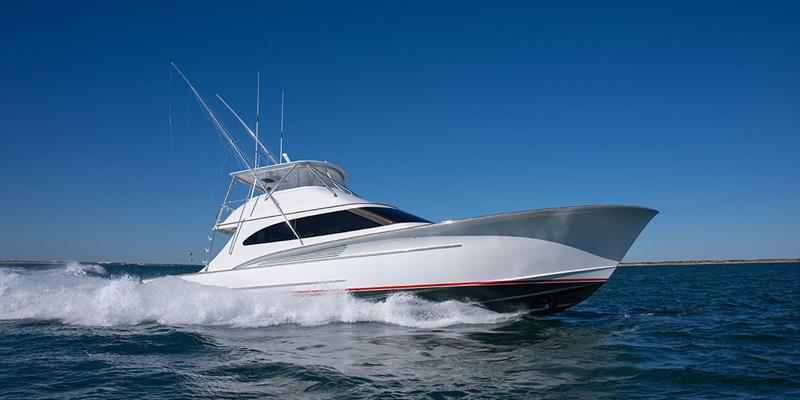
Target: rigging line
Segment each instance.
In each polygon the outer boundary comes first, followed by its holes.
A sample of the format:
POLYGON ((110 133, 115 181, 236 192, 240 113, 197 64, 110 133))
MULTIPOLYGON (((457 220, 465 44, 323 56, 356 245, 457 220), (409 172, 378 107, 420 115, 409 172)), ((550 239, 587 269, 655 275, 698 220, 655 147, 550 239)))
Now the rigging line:
MULTIPOLYGON (((176 71, 191 89, 197 102, 202 106, 208 117, 217 129, 218 133, 226 139, 232 149, 246 169, 252 174, 254 181, 258 183, 259 187, 265 192, 267 196, 273 203, 283 218, 285 222, 294 235, 299 241, 301 245, 305 245, 303 241, 284 213, 282 208, 278 202, 265 187, 248 161, 247 157, 243 154, 231 136, 231 134, 219 120, 207 104, 204 99, 194 87, 188 79, 177 66, 174 62, 170 62, 176 71)), ((241 226, 241 221, 239 226, 237 226, 237 231, 241 226)))
MULTIPOLYGON (((189 205, 187 193, 190 192, 189 187, 189 179, 188 166, 185 161, 186 159, 185 155, 178 151, 178 157, 176 158, 176 172, 178 181, 177 183, 178 187, 179 199, 181 205, 181 227, 190 227, 190 219, 189 205), (184 162, 177 163, 177 158, 181 158, 184 162)), ((189 137, 189 113, 191 105, 191 95, 189 92, 186 103, 187 107, 187 111, 184 122, 185 127, 184 132, 182 146, 183 149, 188 149, 189 137)))
MULTIPOLYGON (((212 194, 209 198, 208 204, 206 209, 206 213, 202 220, 203 224, 205 227, 213 209, 212 205, 222 179, 230 153, 226 151, 225 157, 221 165, 212 194)), ((204 253, 204 264, 207 265, 207 258, 213 250, 214 239, 217 233, 215 228, 219 221, 219 215, 222 209, 220 209, 212 228, 212 233, 208 240, 205 242, 204 253)), ((223 202, 223 208, 227 198, 227 193, 226 198, 223 202)))
POLYGON ((174 177, 177 185, 177 176, 175 170, 176 166, 174 150, 173 125, 172 98, 172 68, 169 69, 168 86, 168 118, 169 124, 170 144, 170 148, 172 167, 174 177))
POLYGON ((218 174, 214 189, 210 198, 209 199, 206 213, 202 221, 205 227, 206 222, 207 222, 212 210, 213 210, 212 205, 220 184, 222 177, 224 174, 225 169, 230 153, 226 152, 225 157, 222 164, 218 174))
POLYGON ((173 71, 172 73, 172 68, 169 68, 168 75, 168 118, 169 122, 170 132, 172 131, 172 122, 173 124, 172 117, 172 77, 173 71))
POLYGON ((222 97, 218 93, 215 95, 231 113, 233 113, 236 118, 240 123, 246 130, 250 135, 256 143, 256 144, 270 159, 274 164, 278 164, 278 163, 271 153, 263 144, 258 138, 257 136, 242 119, 222 97))
POLYGON ((172 102, 172 85, 173 75, 172 68, 169 68, 168 79, 168 112, 170 143, 170 149, 172 173, 174 182, 174 191, 177 198, 176 204, 179 208, 180 220, 179 225, 183 227, 187 226, 187 221, 188 219, 186 207, 181 205, 184 201, 184 189, 179 175, 175 152, 175 143, 174 122, 172 102))
MULTIPOLYGON (((186 112, 184 122, 185 126, 184 133, 184 147, 188 148, 189 144, 192 102, 192 94, 191 89, 187 88, 186 112)), ((182 179, 179 181, 183 183, 181 190, 181 201, 188 205, 188 202, 184 201, 189 197, 185 194, 190 192, 190 183, 188 177, 193 175, 188 172, 189 167, 188 163, 184 163, 181 171, 182 179)), ((192 218, 191 213, 188 207, 183 207, 184 215, 183 226, 190 226, 192 218)), ((200 148, 204 149, 208 141, 208 132, 201 127, 203 126, 198 126, 203 140, 200 148)), ((212 192, 212 196, 209 200, 209 209, 213 200, 213 196, 217 193, 220 178, 216 178, 218 179, 214 188, 214 192, 212 192)), ((210 209, 203 215, 203 218, 199 220, 204 226, 209 217, 210 209)), ((230 154, 226 152, 222 167, 224 167, 230 154)), ((194 210, 202 212, 202 208, 194 210)))
MULTIPOLYGON (((190 114, 191 106, 192 102, 187 100, 186 114, 185 119, 184 144, 184 148, 188 148, 189 139, 190 119, 190 114)), ((187 97, 191 100, 191 92, 187 90, 187 97)))
POLYGON ((177 171, 177 165, 174 147, 175 142, 174 137, 173 117, 172 98, 172 85, 173 75, 172 68, 169 69, 168 94, 168 98, 169 102, 168 107, 168 112, 170 143, 171 166, 174 183, 175 194, 179 204, 182 200, 179 185, 179 179, 177 171))
MULTIPOLYGON (((223 217, 223 214, 228 203, 228 199, 233 188, 236 179, 232 177, 230 183, 220 207, 216 215, 214 225, 212 228, 213 233, 209 240, 208 247, 209 251, 207 253, 213 251, 215 240, 217 232, 217 228, 220 222, 223 217)), ((207 271, 209 263, 206 259, 204 271, 207 271)))

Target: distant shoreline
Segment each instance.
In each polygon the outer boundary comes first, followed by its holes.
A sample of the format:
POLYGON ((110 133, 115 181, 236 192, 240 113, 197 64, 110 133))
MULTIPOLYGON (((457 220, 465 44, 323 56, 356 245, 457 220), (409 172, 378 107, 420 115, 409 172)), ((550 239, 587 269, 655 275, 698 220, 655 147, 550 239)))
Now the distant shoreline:
MULTIPOLYGON (((623 262, 618 265, 622 267, 678 265, 718 265, 755 264, 794 263, 800 263, 800 259, 790 258, 786 259, 780 258, 778 259, 766 259, 744 260, 739 259, 729 260, 699 260, 677 261, 630 262, 623 262)), ((110 261, 81 261, 49 260, 45 261, 29 260, 0 260, 0 264, 27 264, 52 265, 67 264, 73 262, 84 264, 113 265, 136 265, 145 267, 156 266, 200 267, 200 264, 172 263, 157 263, 110 261)))
POLYGON ((56 265, 73 263, 86 264, 109 265, 132 265, 148 267, 153 266, 167 266, 190 267, 202 267, 202 264, 172 263, 161 263, 139 262, 109 261, 80 261, 72 260, 68 261, 64 260, 0 260, 0 264, 25 264, 48 265, 56 265))
POLYGON ((666 261, 644 262, 623 262, 619 265, 623 267, 628 266, 651 266, 674 265, 723 265, 728 264, 732 265, 741 264, 763 264, 786 263, 800 263, 800 259, 796 259, 790 258, 786 259, 780 258, 782 259, 766 259, 744 260, 739 259, 729 260, 699 260, 677 261, 666 261))

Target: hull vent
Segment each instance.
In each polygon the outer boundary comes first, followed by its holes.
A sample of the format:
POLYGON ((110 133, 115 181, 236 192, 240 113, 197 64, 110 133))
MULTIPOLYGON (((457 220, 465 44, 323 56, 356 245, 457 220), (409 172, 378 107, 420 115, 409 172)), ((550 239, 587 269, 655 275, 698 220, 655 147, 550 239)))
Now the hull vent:
POLYGON ((280 255, 258 263, 254 266, 270 266, 274 265, 294 263, 312 261, 324 259, 337 258, 347 249, 348 245, 341 245, 323 249, 316 251, 291 254, 280 256, 280 255))

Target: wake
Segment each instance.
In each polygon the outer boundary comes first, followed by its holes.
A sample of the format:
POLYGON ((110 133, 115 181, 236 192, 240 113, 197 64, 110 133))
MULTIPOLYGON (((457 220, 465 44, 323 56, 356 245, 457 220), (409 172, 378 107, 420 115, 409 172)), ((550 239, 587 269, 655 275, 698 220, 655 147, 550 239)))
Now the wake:
POLYGON ((63 266, 41 269, 19 268, 0 268, 0 320, 44 320, 84 326, 127 326, 143 324, 224 326, 248 328, 293 324, 312 326, 339 323, 378 322, 416 328, 435 328, 465 324, 495 324, 517 319, 520 315, 497 313, 478 307, 454 301, 440 302, 429 302, 408 294, 396 294, 381 302, 361 300, 343 292, 312 295, 265 294, 205 286, 170 277, 145 282, 127 275, 110 277, 100 265, 70 263, 63 266))

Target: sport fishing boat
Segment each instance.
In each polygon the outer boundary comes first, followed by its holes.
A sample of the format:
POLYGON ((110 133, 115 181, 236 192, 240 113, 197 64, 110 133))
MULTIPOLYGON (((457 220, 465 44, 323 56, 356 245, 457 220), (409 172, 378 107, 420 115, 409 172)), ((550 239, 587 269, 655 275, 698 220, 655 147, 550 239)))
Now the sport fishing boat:
MULTIPOLYGON (((496 311, 525 311, 537 314, 548 314, 564 310, 584 300, 608 280, 633 243, 657 211, 639 206, 579 206, 504 213, 452 221, 432 222, 389 205, 372 202, 356 194, 346 185, 347 175, 344 169, 330 162, 309 160, 291 161, 281 150, 279 163, 268 151, 253 132, 221 97, 217 95, 250 134, 272 165, 257 167, 249 163, 232 139, 230 144, 246 168, 231 174, 231 182, 213 230, 227 237, 227 242, 215 257, 198 273, 179 275, 182 279, 200 284, 252 291, 308 294, 342 290, 358 297, 383 299, 396 292, 406 292, 435 301, 454 300, 476 304, 496 311), (245 199, 234 201, 229 199, 235 185, 242 185, 250 192, 245 199)), ((230 134, 183 74, 176 68, 222 136, 228 139, 230 134)))

